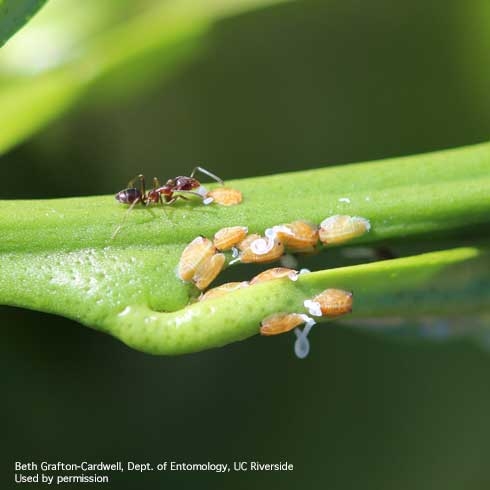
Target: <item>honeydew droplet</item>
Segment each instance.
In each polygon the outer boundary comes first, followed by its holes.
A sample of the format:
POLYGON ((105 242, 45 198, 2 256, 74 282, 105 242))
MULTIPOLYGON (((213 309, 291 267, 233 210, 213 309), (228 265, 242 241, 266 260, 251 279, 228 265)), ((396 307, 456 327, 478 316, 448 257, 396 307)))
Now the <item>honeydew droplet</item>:
POLYGON ((276 237, 276 233, 274 228, 270 228, 266 229, 264 233, 265 237, 269 238, 270 239, 275 239, 276 237))
POLYGON ((317 302, 309 299, 304 301, 304 307, 308 310, 311 315, 316 316, 322 316, 321 305, 317 302))
POLYGON ((295 354, 299 359, 303 359, 307 357, 309 353, 310 349, 310 343, 308 339, 308 335, 312 327, 316 324, 315 320, 310 317, 306 315, 301 315, 305 321, 305 326, 302 332, 300 328, 295 328, 295 333, 297 338, 295 342, 294 348, 295 354))
POLYGON ((204 196, 208 193, 208 190, 202 185, 198 187, 196 191, 199 195, 204 196))
POLYGON ((300 328, 296 328, 294 332, 298 335, 294 345, 294 350, 295 354, 299 359, 303 359, 307 357, 309 353, 310 349, 310 344, 308 339, 302 335, 300 328))

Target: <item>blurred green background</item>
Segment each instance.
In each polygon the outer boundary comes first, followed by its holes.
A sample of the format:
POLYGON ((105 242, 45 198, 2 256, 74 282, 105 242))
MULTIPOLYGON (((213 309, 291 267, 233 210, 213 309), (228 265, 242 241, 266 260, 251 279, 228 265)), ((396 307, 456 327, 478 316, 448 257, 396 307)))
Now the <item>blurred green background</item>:
MULTIPOLYGON (((20 460, 77 462, 106 460, 214 462, 251 461, 294 463, 293 473, 176 473, 112 474, 110 488, 151 488, 175 485, 185 488, 254 488, 401 489, 490 489, 488 458, 490 451, 490 356, 468 341, 406 342, 332 325, 314 329, 310 357, 302 362, 292 356, 293 335, 269 339, 259 337, 211 351, 173 358, 158 358, 135 352, 109 337, 62 318, 2 306, 1 368, 5 382, 0 413, 4 422, 2 453, 4 488, 13 483, 13 461, 20 460)), ((459 1, 415 0, 411 2, 334 0, 286 2, 222 19, 197 41, 185 63, 169 64, 154 51, 94 82, 68 111, 26 141, 0 157, 4 177, 0 198, 38 198, 115 193, 136 173, 166 177, 186 173, 198 162, 227 179, 425 152, 489 140, 490 130, 490 3, 485 0, 459 1)), ((68 56, 109 26, 123 25, 156 2, 50 0, 43 12, 0 51, 1 55, 38 24, 63 27, 52 39, 42 31, 36 61, 55 44, 68 56)), ((20 69, 3 56, 0 60, 0 88, 20 69)))

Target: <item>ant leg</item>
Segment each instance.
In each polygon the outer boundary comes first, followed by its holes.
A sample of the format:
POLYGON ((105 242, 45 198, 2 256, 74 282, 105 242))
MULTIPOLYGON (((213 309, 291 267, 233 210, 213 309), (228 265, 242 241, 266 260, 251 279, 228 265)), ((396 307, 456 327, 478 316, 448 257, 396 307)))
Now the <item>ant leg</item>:
POLYGON ((174 195, 171 199, 167 201, 162 199, 160 195, 160 198, 163 206, 164 204, 165 206, 173 204, 178 198, 183 196, 178 196, 174 195))
POLYGON ((176 196, 182 199, 188 200, 190 199, 186 197, 181 194, 180 193, 185 193, 194 195, 199 197, 204 205, 207 205, 214 201, 214 198, 211 197, 207 197, 207 193, 200 193, 192 191, 179 191, 178 190, 179 194, 176 196))
POLYGON ((134 183, 139 180, 140 186, 141 195, 144 196, 146 192, 145 187, 145 178, 143 174, 139 174, 129 181, 127 187, 130 188, 134 188, 134 183))
POLYGON ((165 207, 166 205, 170 205, 177 200, 177 196, 173 196, 169 201, 165 201, 162 196, 163 195, 159 194, 159 203, 161 204, 165 211, 166 213, 165 207))
POLYGON ((181 190, 177 196, 183 199, 188 200, 190 199, 181 194, 182 193, 184 193, 194 195, 199 197, 204 200, 204 196, 201 194, 197 192, 193 191, 185 191, 181 190))
POLYGON ((210 177, 214 180, 222 185, 224 185, 224 183, 222 179, 204 168, 199 166, 196 166, 191 173, 190 177, 193 178, 196 172, 199 172, 210 177))
POLYGON ((139 180, 140 186, 140 194, 141 196, 139 200, 137 200, 138 202, 142 200, 143 204, 147 204, 146 200, 147 200, 145 184, 145 178, 143 174, 138 174, 138 175, 131 180, 130 180, 128 184, 128 188, 133 188, 135 182, 139 180))
POLYGON ((111 236, 111 240, 113 240, 117 235, 121 229, 124 225, 129 215, 129 214, 136 204, 140 202, 142 198, 138 198, 132 203, 126 212, 123 219, 119 225, 116 228, 111 236))
POLYGON ((157 177, 153 177, 153 186, 152 190, 148 192, 148 193, 145 197, 146 201, 144 204, 148 207, 158 199, 158 203, 159 201, 160 203, 162 198, 160 192, 157 191, 161 187, 159 179, 157 177))
POLYGON ((186 197, 181 194, 180 193, 185 193, 194 195, 199 197, 204 205, 208 205, 215 199, 211 197, 207 197, 207 193, 202 193, 191 191, 179 191, 178 190, 179 194, 176 196, 182 199, 188 200, 190 199, 186 197))
POLYGON ((171 202, 165 202, 162 196, 162 194, 159 194, 158 198, 159 200, 159 202, 163 209, 166 218, 173 226, 173 224, 168 215, 168 212, 166 208, 166 204, 171 204, 176 198, 171 199, 171 202))

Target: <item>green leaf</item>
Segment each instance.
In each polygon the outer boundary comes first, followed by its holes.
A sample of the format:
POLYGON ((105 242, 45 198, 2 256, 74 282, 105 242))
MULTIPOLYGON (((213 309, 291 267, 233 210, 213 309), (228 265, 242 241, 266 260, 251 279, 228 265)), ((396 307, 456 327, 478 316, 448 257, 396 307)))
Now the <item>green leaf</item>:
MULTIPOLYGON (((180 354, 218 346, 257 334, 261 319, 275 312, 305 312, 303 302, 326 288, 335 287, 354 291, 354 318, 427 315, 482 314, 490 311, 490 252, 488 247, 490 214, 490 143, 460 149, 410 157, 235 181, 226 184, 243 191, 244 203, 234 207, 204 206, 198 201, 177 203, 170 207, 135 207, 130 214, 111 196, 34 201, 0 201, 0 302, 60 314, 111 334, 137 349, 158 354, 180 354), (182 250, 197 235, 212 236, 220 227, 236 225, 248 226, 250 232, 261 232, 274 225, 302 219, 316 223, 333 214, 359 215, 371 220, 372 231, 355 242, 376 245, 390 239, 410 243, 409 238, 418 238, 409 254, 420 248, 430 251, 440 246, 433 236, 468 235, 468 228, 477 231, 467 247, 457 247, 448 237, 442 244, 447 249, 379 262, 326 270, 303 275, 296 282, 287 279, 256 285, 214 300, 189 305, 199 292, 193 286, 178 279, 175 272, 182 250), (125 221, 115 240, 111 239, 112 232, 125 221)), ((243 279, 249 279, 253 273, 247 265, 235 265, 229 268, 243 279)), ((323 265, 329 257, 329 250, 325 247, 323 265)))
MULTIPOLYGON (((275 4, 281 0, 241 0, 237 1, 213 0, 202 2, 175 0, 151 4, 144 12, 125 21, 107 27, 105 31, 86 40, 80 41, 69 52, 63 53, 53 66, 47 63, 49 69, 41 69, 35 74, 5 73, 2 78, 0 71, 0 105, 2 109, 2 120, 8 121, 0 133, 0 154, 22 141, 63 113, 91 89, 102 83, 108 83, 118 90, 122 84, 126 93, 130 87, 146 87, 153 79, 161 82, 164 76, 169 76, 203 49, 206 34, 217 20, 255 8, 275 4)), ((44 43, 49 46, 64 44, 64 39, 59 37, 59 29, 51 29, 54 37, 44 43)), ((46 47, 39 57, 46 57, 46 47)), ((33 51, 32 43, 26 48, 33 51)), ((0 56, 0 70, 3 64, 0 56)))
POLYGON ((32 16, 46 3, 46 0, 0 0, 0 47, 4 45, 7 40, 29 21, 32 16))

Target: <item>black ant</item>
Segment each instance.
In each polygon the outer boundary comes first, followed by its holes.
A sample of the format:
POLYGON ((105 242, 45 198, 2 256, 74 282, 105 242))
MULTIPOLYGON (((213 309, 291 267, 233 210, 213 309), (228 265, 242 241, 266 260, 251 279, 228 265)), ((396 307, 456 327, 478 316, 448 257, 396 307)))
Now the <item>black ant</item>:
MULTIPOLYGON (((128 183, 128 187, 120 191, 115 195, 115 199, 122 204, 130 204, 127 214, 131 211, 136 204, 140 203, 146 206, 153 204, 170 205, 178 199, 189 200, 183 193, 195 195, 201 198, 204 203, 208 203, 200 182, 194 177, 197 171, 210 177, 222 185, 224 184, 223 180, 209 171, 197 165, 192 171, 190 176, 178 176, 172 179, 168 179, 163 187, 155 176, 153 179, 153 188, 147 192, 145 186, 145 178, 143 174, 139 174, 128 183), (134 186, 136 181, 140 181, 139 189, 134 186)), ((112 236, 113 239, 118 233, 124 222, 116 228, 112 236)))

